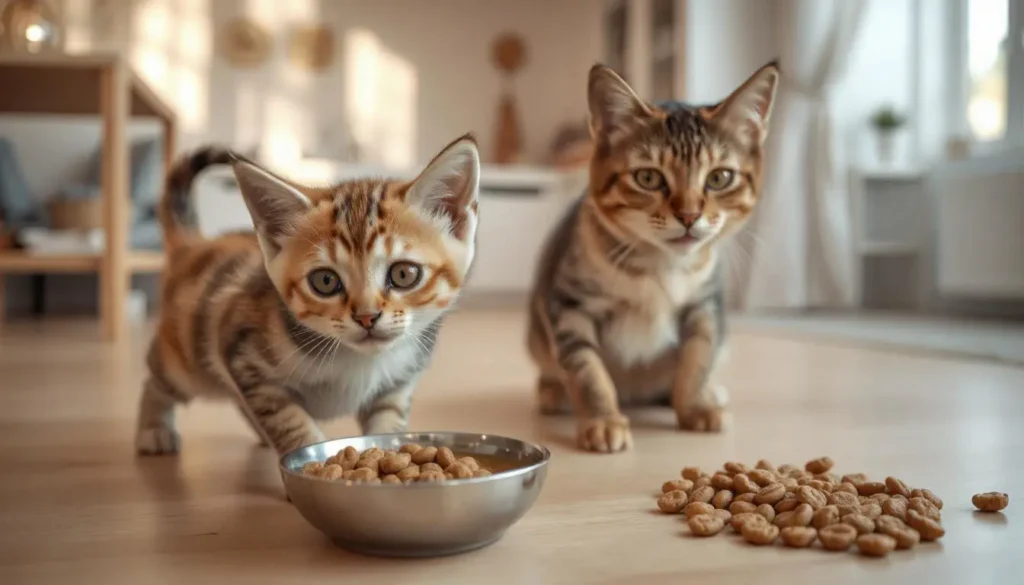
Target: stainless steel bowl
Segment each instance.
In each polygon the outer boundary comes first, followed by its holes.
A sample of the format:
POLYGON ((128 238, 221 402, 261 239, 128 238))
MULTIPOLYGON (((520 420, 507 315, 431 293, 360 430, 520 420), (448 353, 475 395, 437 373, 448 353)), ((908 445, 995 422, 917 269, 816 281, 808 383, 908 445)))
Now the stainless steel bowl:
POLYGON ((374 435, 337 439, 297 449, 283 456, 280 465, 286 492, 305 519, 340 546, 361 553, 382 556, 422 557, 455 554, 483 547, 500 539, 508 528, 526 513, 538 496, 545 480, 550 452, 542 446, 496 435, 444 432, 374 435), (363 450, 373 447, 396 449, 407 443, 448 447, 459 454, 498 456, 518 463, 517 468, 485 477, 434 483, 351 485, 304 475, 300 469, 309 461, 322 461, 348 446, 363 450))

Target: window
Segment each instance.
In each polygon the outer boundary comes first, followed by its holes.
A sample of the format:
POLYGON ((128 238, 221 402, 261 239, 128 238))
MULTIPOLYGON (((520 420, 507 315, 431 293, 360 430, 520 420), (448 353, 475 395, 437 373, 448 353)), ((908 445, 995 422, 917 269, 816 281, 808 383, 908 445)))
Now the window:
POLYGON ((961 39, 960 75, 962 80, 962 95, 959 109, 962 119, 959 125, 977 142, 999 145, 1024 145, 1024 35, 1024 0, 961 0, 961 17, 957 22, 961 39))

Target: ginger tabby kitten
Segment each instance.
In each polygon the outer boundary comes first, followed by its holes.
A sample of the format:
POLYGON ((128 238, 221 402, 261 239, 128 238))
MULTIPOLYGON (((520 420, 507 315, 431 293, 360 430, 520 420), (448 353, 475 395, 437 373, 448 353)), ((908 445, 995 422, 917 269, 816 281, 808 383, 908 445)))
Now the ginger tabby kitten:
POLYGON ((289 182, 228 151, 207 147, 180 161, 169 177, 161 209, 168 261, 164 276, 159 327, 148 354, 149 375, 143 386, 135 448, 142 454, 174 453, 180 448, 174 421, 174 408, 200 397, 234 400, 263 442, 283 452, 324 439, 315 422, 355 413, 365 434, 401 431, 406 428, 412 394, 418 377, 428 364, 443 316, 454 306, 474 257, 480 158, 474 140, 468 134, 447 146, 414 181, 355 180, 324 188, 303 187, 289 182), (189 194, 195 176, 210 164, 231 164, 256 229, 256 234, 233 234, 207 240, 199 235, 189 194))
POLYGON ((719 243, 743 224, 757 204, 762 177, 763 149, 780 72, 773 62, 761 68, 725 100, 713 106, 693 107, 677 102, 650 104, 642 101, 622 79, 607 67, 595 65, 589 75, 589 104, 595 151, 591 162, 589 188, 561 222, 545 245, 531 297, 528 347, 539 370, 538 387, 542 413, 559 413, 571 409, 578 415, 578 444, 585 450, 616 453, 631 445, 630 424, 619 406, 633 404, 671 404, 683 430, 721 431, 727 402, 726 390, 710 379, 725 336, 719 243))

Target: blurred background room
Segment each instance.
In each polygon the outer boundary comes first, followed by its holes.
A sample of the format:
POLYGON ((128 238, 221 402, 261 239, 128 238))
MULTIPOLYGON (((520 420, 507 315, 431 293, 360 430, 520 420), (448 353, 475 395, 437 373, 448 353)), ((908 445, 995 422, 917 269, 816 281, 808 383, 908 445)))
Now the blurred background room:
MULTIPOLYGON (((761 64, 779 56, 786 77, 774 117, 764 198, 753 222, 735 239, 726 263, 737 326, 931 348, 1024 362, 1024 336, 1019 325, 1024 297, 1024 195, 1021 186, 1024 131, 1024 62, 1020 42, 1024 11, 1016 0, 518 0, 358 1, 328 0, 2 0, 0 4, 0 280, 3 318, 10 322, 88 317, 101 320, 105 337, 119 337, 155 307, 162 244, 154 213, 166 157, 207 142, 226 143, 297 181, 326 182, 364 174, 410 175, 454 135, 476 131, 485 159, 478 258, 464 305, 521 309, 542 237, 585 186, 587 157, 585 78, 591 63, 601 60, 620 71, 643 97, 705 103, 720 99, 761 64), (104 164, 118 177, 103 183, 104 164)), ((199 185, 200 222, 209 234, 250 225, 228 169, 206 173, 199 185)))

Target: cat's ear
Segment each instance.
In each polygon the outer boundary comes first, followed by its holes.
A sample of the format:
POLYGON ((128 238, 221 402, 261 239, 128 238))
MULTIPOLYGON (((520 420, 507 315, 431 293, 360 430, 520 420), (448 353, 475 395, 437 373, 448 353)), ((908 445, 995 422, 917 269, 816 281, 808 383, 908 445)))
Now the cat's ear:
POLYGON ((245 202, 263 244, 280 248, 280 239, 288 235, 296 219, 309 210, 311 206, 310 200, 293 186, 263 169, 249 162, 239 161, 232 166, 245 202))
POLYGON ((463 241, 471 240, 475 234, 480 172, 480 160, 476 142, 472 134, 466 134, 445 147, 407 188, 405 198, 408 205, 422 209, 430 215, 447 221, 454 236, 463 241))
POLYGON ((751 147, 761 147, 767 137, 772 108, 780 76, 777 62, 773 61, 762 67, 728 97, 713 109, 712 118, 733 134, 742 142, 751 147))
POLYGON ((617 131, 626 130, 638 121, 650 118, 653 114, 651 109, 618 74, 609 67, 596 63, 590 70, 588 84, 588 99, 591 136, 596 139, 612 137, 617 131))

